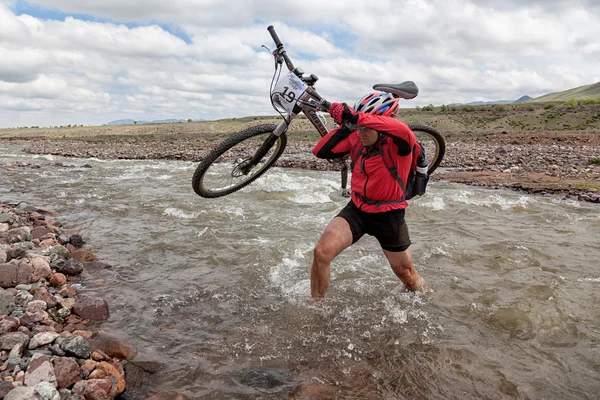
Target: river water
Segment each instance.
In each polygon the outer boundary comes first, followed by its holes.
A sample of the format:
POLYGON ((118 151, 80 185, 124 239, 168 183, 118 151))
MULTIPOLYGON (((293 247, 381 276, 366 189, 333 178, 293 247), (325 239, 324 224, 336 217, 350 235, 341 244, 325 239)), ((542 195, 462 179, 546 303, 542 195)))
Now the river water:
POLYGON ((309 299, 309 273, 313 247, 326 225, 347 200, 340 196, 338 173, 275 168, 245 190, 220 199, 202 199, 193 193, 190 182, 196 164, 186 162, 79 159, 25 155, 19 146, 0 144, 0 164, 19 160, 35 164, 62 162, 78 168, 43 166, 39 169, 0 167, 0 202, 22 202, 56 211, 65 226, 81 233, 99 259, 115 267, 83 277, 84 290, 109 300, 112 317, 102 326, 131 344, 145 357, 162 359, 166 367, 153 382, 150 391, 178 392, 193 398, 244 398, 507 399, 600 399, 600 268, 600 208, 596 205, 432 181, 426 196, 412 201, 407 213, 415 266, 428 283, 425 293, 407 293, 394 275, 373 238, 365 237, 333 261, 331 286, 324 302, 309 299))

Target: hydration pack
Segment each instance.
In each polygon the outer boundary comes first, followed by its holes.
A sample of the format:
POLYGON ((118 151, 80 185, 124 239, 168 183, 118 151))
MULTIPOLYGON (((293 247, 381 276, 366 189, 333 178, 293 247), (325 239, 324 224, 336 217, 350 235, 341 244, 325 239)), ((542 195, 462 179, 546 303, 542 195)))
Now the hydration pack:
POLYGON ((389 146, 384 146, 389 138, 383 138, 379 148, 367 151, 359 140, 353 150, 353 159, 357 159, 361 155, 366 157, 370 157, 381 154, 384 164, 394 179, 402 189, 403 195, 401 199, 395 200, 383 201, 373 200, 357 194, 360 199, 366 203, 375 205, 400 203, 416 196, 420 196, 425 193, 429 177, 427 173, 427 165, 424 148, 418 141, 412 150, 413 158, 411 164, 411 168, 409 172, 406 186, 400 177, 394 161, 393 155, 389 146), (417 144, 421 150, 419 158, 414 157, 417 144))

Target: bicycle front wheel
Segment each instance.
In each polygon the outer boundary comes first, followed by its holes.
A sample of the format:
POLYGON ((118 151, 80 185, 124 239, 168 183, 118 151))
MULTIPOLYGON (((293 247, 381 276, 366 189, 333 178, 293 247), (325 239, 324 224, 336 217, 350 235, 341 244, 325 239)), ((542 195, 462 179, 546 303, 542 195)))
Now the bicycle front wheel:
POLYGON ((278 137, 274 144, 263 158, 255 166, 249 166, 249 162, 257 151, 278 125, 267 124, 254 126, 232 135, 213 149, 202 159, 195 172, 192 179, 192 185, 194 190, 200 197, 213 198, 224 196, 239 190, 254 181, 274 165, 285 149, 287 142, 287 137, 285 133, 278 137))
POLYGON ((442 161, 446 150, 446 145, 444 137, 439 131, 432 127, 425 125, 412 123, 408 123, 409 128, 413 131, 417 139, 422 146, 424 150, 428 167, 428 174, 431 175, 438 167, 442 161))

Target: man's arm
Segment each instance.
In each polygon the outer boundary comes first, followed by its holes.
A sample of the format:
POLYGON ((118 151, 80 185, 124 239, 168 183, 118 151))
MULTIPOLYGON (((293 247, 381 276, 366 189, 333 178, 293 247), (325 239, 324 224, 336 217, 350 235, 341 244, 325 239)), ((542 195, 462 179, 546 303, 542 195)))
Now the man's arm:
POLYGON ((317 158, 330 159, 339 158, 351 152, 351 146, 348 137, 352 132, 347 126, 343 125, 328 133, 327 135, 323 136, 313 149, 313 153, 317 158))
POLYGON ((358 125, 370 128, 404 140, 410 143, 412 143, 414 139, 414 134, 406 124, 393 118, 359 112, 358 125))

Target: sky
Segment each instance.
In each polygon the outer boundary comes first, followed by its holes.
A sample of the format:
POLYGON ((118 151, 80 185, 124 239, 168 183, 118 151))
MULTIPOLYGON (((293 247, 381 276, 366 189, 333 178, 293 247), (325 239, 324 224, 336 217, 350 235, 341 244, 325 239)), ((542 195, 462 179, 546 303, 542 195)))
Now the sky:
POLYGON ((275 48, 266 27, 273 24, 295 65, 320 77, 315 87, 326 100, 352 103, 370 91, 374 84, 414 81, 420 89, 419 97, 401 103, 401 107, 517 99, 525 94, 534 97, 600 81, 600 0, 382 0, 375 2, 339 0, 286 2, 279 0, 145 0, 136 2, 123 0, 0 0, 0 128, 23 126, 101 125, 117 119, 154 120, 172 118, 213 119, 276 114, 269 102, 269 89, 274 67, 272 56, 262 45, 275 48))

